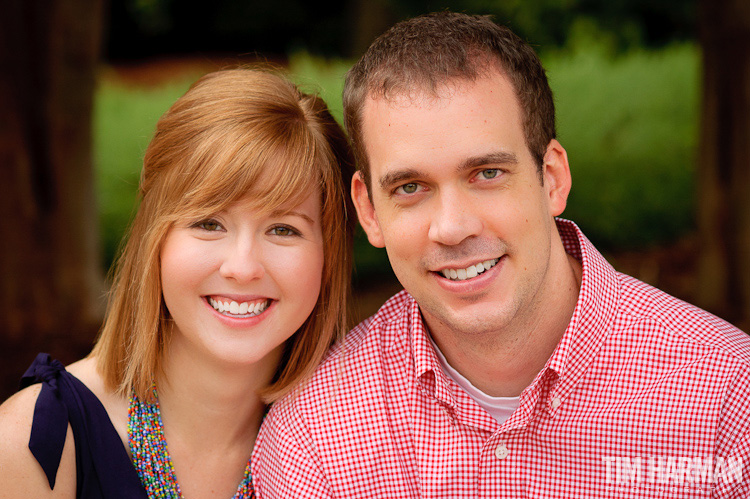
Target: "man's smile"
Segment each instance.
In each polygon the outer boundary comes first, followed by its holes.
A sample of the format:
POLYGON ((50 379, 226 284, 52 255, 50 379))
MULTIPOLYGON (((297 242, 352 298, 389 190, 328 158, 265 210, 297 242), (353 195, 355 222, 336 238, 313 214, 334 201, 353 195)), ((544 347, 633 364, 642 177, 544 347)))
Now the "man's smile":
POLYGON ((477 263, 464 268, 449 268, 443 269, 439 272, 446 278, 452 280, 464 280, 473 278, 479 275, 493 267, 497 264, 500 258, 494 258, 477 263))

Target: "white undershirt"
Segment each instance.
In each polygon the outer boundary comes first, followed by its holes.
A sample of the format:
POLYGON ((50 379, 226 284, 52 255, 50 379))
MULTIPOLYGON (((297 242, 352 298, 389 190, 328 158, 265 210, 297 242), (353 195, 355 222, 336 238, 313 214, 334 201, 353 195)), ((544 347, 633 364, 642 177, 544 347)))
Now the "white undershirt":
POLYGON ((430 341, 435 349, 439 361, 448 376, 460 386, 483 408, 501 425, 505 422, 520 405, 520 396, 510 397, 498 397, 490 396, 474 386, 473 384, 450 365, 440 350, 430 337, 430 341))

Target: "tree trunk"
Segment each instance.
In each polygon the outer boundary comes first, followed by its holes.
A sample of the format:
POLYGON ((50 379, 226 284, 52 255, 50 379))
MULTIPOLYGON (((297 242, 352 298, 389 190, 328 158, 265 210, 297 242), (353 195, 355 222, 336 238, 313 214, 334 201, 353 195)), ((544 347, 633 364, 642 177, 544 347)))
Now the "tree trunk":
POLYGON ((698 177, 699 213, 698 217, 702 251, 699 273, 699 303, 747 330, 750 325, 750 68, 750 3, 745 0, 702 0, 699 13, 704 68, 701 143, 698 177))
POLYGON ((23 348, 43 348, 54 352, 79 351, 83 346, 89 347, 102 317, 103 281, 101 274, 98 230, 99 224, 94 192, 91 146, 93 92, 95 85, 95 68, 99 55, 104 0, 7 0, 0 18, 0 150, 0 164, 3 174, 0 184, 0 286, 0 365, 8 366, 23 348))

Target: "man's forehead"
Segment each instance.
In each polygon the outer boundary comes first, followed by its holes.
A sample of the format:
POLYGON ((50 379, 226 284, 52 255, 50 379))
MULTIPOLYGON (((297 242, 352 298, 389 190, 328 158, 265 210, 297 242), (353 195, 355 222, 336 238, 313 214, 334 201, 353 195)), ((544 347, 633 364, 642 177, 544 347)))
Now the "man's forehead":
POLYGON ((422 85, 405 88, 399 88, 395 87, 388 90, 370 91, 367 95, 364 105, 365 116, 368 108, 383 106, 396 110, 413 106, 427 107, 442 106, 455 95, 473 85, 475 81, 462 79, 463 80, 451 80, 441 83, 436 87, 432 88, 422 85))
POLYGON ((450 100, 457 95, 468 91, 474 87, 480 82, 489 81, 499 89, 504 88, 509 88, 515 97, 516 92, 513 84, 504 71, 492 65, 492 66, 473 77, 458 77, 447 79, 437 82, 425 83, 415 82, 410 84, 394 85, 387 86, 383 85, 369 90, 364 101, 362 115, 363 123, 375 108, 385 108, 394 111, 415 106, 438 109, 447 105, 450 100))
POLYGON ((441 163, 449 164, 457 170, 465 170, 465 164, 473 168, 478 164, 515 164, 521 161, 526 144, 522 128, 522 113, 511 82, 504 74, 492 70, 476 81, 452 80, 437 92, 418 86, 411 92, 399 92, 386 95, 375 93, 369 94, 363 105, 361 132, 365 153, 368 157, 372 186, 386 187, 404 178, 430 177, 430 148, 439 153, 441 163), (462 129, 473 129, 473 135, 460 140, 462 129))
POLYGON ((393 91, 387 94, 370 92, 364 102, 362 111, 361 132, 366 152, 371 141, 369 135, 376 133, 378 129, 391 126, 394 120, 398 121, 403 112, 408 112, 417 108, 428 111, 434 110, 436 111, 449 105, 452 97, 456 95, 462 88, 466 88, 470 82, 461 83, 455 82, 449 85, 445 83, 440 90, 434 91, 428 88, 416 87, 408 91, 393 91))

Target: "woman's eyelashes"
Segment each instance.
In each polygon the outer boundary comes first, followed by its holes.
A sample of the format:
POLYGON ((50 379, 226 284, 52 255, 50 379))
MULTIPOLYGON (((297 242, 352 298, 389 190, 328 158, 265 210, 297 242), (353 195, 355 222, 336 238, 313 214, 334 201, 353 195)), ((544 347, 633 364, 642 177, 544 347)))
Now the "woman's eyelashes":
MULTIPOLYGON (((276 236, 284 238, 295 237, 303 237, 303 232, 294 226, 284 223, 271 223, 265 226, 269 228, 264 232, 270 236, 276 236)), ((189 224, 189 228, 198 230, 205 233, 212 233, 232 231, 232 225, 225 227, 223 223, 213 218, 208 218, 189 224)), ((237 230, 242 230, 238 228, 237 230)))
POLYGON ((224 228, 221 223, 214 219, 204 219, 193 224, 191 227, 203 230, 209 232, 214 232, 224 230, 224 228))
POLYGON ((300 231, 291 226, 284 224, 278 224, 271 227, 268 232, 271 235, 285 237, 297 237, 302 235, 300 231))

